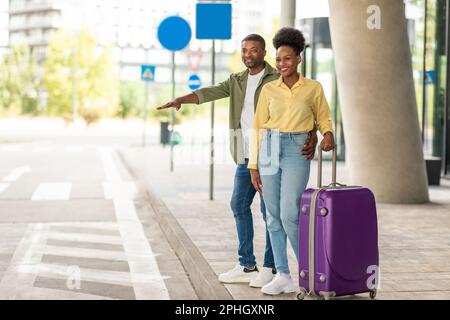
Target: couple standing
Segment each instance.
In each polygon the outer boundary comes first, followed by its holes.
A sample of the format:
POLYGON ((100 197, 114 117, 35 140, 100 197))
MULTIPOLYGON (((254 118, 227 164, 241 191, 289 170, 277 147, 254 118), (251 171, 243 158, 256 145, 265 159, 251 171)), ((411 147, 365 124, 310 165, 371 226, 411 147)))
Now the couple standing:
POLYGON ((247 69, 242 72, 233 74, 225 81, 217 85, 197 90, 192 93, 174 100, 158 108, 159 110, 173 107, 178 111, 182 104, 200 104, 228 97, 230 98, 229 120, 231 153, 237 165, 231 202, 231 207, 235 219, 239 244, 238 252, 239 262, 236 267, 225 273, 219 274, 219 281, 226 283, 248 283, 252 287, 260 288, 263 293, 273 295, 298 291, 296 286, 290 275, 287 256, 287 237, 290 241, 298 260, 298 212, 299 200, 309 180, 310 162, 313 158, 317 141, 316 129, 320 131, 324 138, 321 144, 324 150, 328 151, 334 149, 334 139, 332 131, 331 112, 320 84, 316 81, 307 79, 298 73, 298 68, 302 60, 301 54, 305 46, 305 40, 301 32, 293 28, 281 28, 272 40, 276 50, 276 70, 264 60, 266 54, 264 38, 255 34, 249 35, 242 40, 241 51, 242 60, 247 69), (261 211, 266 227, 266 241, 263 267, 258 269, 253 250, 253 224, 251 206, 257 191, 261 194, 261 211))

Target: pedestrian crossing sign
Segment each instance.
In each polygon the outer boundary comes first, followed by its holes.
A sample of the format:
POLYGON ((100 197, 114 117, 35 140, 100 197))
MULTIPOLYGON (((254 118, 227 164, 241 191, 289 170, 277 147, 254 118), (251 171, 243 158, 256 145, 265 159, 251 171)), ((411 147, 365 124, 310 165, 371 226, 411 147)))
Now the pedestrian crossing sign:
POLYGON ((155 66, 147 65, 142 65, 141 68, 141 80, 149 82, 153 82, 155 79, 155 71, 156 67, 155 66))

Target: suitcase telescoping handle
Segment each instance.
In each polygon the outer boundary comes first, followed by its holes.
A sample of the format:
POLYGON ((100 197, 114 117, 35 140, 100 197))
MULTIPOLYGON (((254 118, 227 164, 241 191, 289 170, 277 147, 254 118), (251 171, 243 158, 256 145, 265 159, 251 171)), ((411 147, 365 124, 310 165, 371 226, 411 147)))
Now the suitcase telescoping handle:
MULTIPOLYGON (((332 151, 332 182, 330 186, 342 186, 341 184, 337 183, 336 175, 337 163, 337 147, 336 145, 332 151)), ((317 184, 318 188, 322 188, 322 168, 323 150, 322 145, 319 145, 318 162, 318 180, 317 184)))

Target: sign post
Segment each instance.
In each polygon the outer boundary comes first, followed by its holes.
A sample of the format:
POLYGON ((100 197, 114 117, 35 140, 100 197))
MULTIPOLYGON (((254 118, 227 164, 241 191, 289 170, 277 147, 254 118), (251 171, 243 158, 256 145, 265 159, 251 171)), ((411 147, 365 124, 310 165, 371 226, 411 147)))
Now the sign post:
MULTIPOLYGON (((188 86, 191 91, 199 89, 202 85, 200 77, 196 74, 193 74, 189 77, 188 82, 188 86)), ((195 145, 195 129, 193 129, 192 131, 191 144, 192 149, 195 145)), ((196 119, 196 108, 194 108, 194 122, 196 119)))
MULTIPOLYGON (((215 40, 227 40, 231 39, 232 6, 229 2, 231 0, 207 1, 198 0, 199 2, 196 6, 196 38, 212 40, 212 59, 211 84, 215 85, 215 40)), ((210 186, 209 199, 214 201, 214 136, 215 106, 214 101, 211 104, 211 126, 210 149, 210 186)))
MULTIPOLYGON (((195 52, 197 53, 191 53, 187 55, 189 65, 191 69, 194 74, 191 75, 188 80, 188 86, 190 90, 196 90, 202 87, 202 81, 201 81, 199 76, 196 74, 200 68, 200 62, 202 59, 203 55, 201 53, 195 52)), ((195 144, 195 131, 196 130, 192 129, 191 148, 194 148, 195 144)), ((194 123, 197 118, 197 108, 194 108, 194 123)))
MULTIPOLYGON (((191 29, 186 20, 178 16, 171 16, 162 21, 158 28, 158 38, 162 46, 172 52, 172 99, 175 99, 175 52, 184 49, 189 44, 192 34, 191 29)), ((174 108, 171 109, 171 134, 170 143, 171 147, 170 158, 170 171, 174 172, 174 129, 176 117, 174 108)))
POLYGON ((156 67, 155 66, 147 65, 141 65, 141 80, 145 82, 145 105, 144 107, 143 126, 142 145, 145 149, 146 145, 146 123, 148 115, 149 103, 149 84, 155 80, 155 71, 156 67))

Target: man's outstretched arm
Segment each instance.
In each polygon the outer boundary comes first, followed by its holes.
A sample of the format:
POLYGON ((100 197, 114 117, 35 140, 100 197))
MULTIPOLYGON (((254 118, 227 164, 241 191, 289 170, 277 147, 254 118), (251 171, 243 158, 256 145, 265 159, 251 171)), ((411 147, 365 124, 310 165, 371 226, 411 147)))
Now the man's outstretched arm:
POLYGON ((161 110, 169 108, 175 108, 177 111, 181 109, 182 104, 199 104, 199 100, 198 96, 194 93, 190 93, 190 94, 180 97, 179 97, 174 100, 167 103, 162 106, 158 107, 157 110, 161 110))
POLYGON ((217 85, 207 87, 196 90, 190 94, 185 96, 179 97, 172 101, 167 103, 162 106, 156 109, 159 110, 170 108, 176 108, 177 112, 180 109, 182 104, 200 104, 224 98, 230 96, 230 78, 225 81, 220 83, 217 85))

